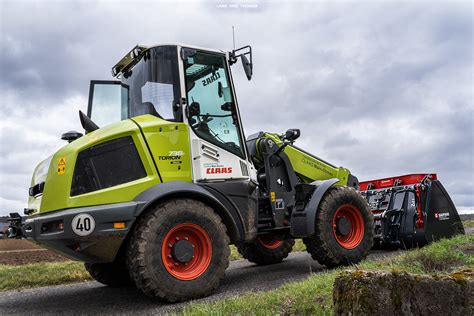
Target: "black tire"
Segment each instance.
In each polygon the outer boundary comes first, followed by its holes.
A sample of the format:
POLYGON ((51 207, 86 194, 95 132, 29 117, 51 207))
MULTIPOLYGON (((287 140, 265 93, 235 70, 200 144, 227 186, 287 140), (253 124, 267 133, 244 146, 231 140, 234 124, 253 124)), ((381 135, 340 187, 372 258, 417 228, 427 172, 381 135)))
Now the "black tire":
POLYGON ((238 251, 245 259, 258 265, 267 265, 281 263, 288 255, 292 250, 295 241, 292 239, 283 240, 276 244, 272 246, 267 246, 270 244, 262 239, 258 238, 254 242, 245 244, 238 247, 238 251))
POLYGON ((133 285, 133 283, 126 268, 125 262, 120 262, 102 263, 83 263, 87 271, 88 271, 92 278, 101 283, 113 287, 128 286, 133 285))
POLYGON ((201 202, 189 199, 175 199, 156 206, 151 209, 139 219, 131 235, 128 246, 126 259, 130 274, 136 285, 147 296, 170 302, 175 302, 199 298, 210 294, 218 288, 220 282, 224 277, 225 271, 229 264, 229 238, 226 232, 226 228, 221 219, 210 207, 201 202), (205 257, 208 263, 204 265, 200 273, 191 279, 185 280, 173 275, 173 269, 186 269, 188 262, 178 262, 174 254, 165 255, 167 244, 172 250, 178 242, 173 245, 169 241, 175 229, 182 229, 183 226, 201 230, 205 232, 208 247, 199 247, 197 242, 194 247, 192 234, 184 239, 192 244, 192 258, 189 262, 191 267, 195 266, 194 261, 205 257), (207 256, 198 254, 204 248, 208 249, 207 256), (177 267, 172 266, 173 260, 177 267))
POLYGON ((311 237, 303 239, 307 249, 311 256, 320 263, 329 267, 333 267, 358 263, 366 257, 372 248, 374 239, 374 221, 372 213, 365 199, 354 188, 342 186, 330 189, 324 196, 319 205, 317 215, 315 226, 315 235, 311 237), (358 223, 363 224, 363 235, 361 230, 355 228, 353 229, 361 234, 350 243, 352 231, 341 237, 334 227, 336 212, 342 209, 350 209, 356 216, 360 215, 358 223), (340 241, 347 236, 349 241, 340 241), (359 243, 355 242, 360 239, 359 243))

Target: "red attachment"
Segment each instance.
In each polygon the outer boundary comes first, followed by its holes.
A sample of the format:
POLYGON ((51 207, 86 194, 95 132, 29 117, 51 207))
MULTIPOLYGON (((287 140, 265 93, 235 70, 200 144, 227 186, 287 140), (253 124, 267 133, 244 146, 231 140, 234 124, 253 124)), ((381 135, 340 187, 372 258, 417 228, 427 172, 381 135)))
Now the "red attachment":
POLYGON ((406 185, 419 184, 427 176, 431 175, 430 180, 437 180, 437 175, 433 173, 425 173, 421 174, 412 174, 399 176, 395 177, 385 178, 373 180, 364 181, 360 183, 360 191, 366 191, 369 185, 371 185, 370 189, 378 189, 391 187, 395 186, 406 185))
POLYGON ((279 240, 274 237, 270 235, 265 235, 267 236, 262 236, 258 238, 259 242, 265 247, 269 249, 275 249, 281 246, 283 242, 284 241, 279 240))
POLYGON ((364 234, 364 221, 360 210, 356 207, 350 204, 344 204, 337 209, 334 215, 332 223, 333 227, 333 233, 336 240, 343 248, 348 249, 354 249, 362 242, 364 234), (349 231, 346 235, 342 235, 338 233, 337 228, 337 222, 343 218, 345 218, 350 223, 350 227, 349 231))
POLYGON ((163 240, 162 249, 162 259, 166 269, 171 275, 180 280, 192 280, 197 278, 206 271, 210 264, 212 256, 212 242, 207 232, 201 227, 193 223, 183 223, 175 226, 168 232, 163 240), (173 247, 179 240, 185 240, 191 243, 194 249, 193 258, 188 262, 184 263, 177 260, 173 257, 172 252, 173 247))

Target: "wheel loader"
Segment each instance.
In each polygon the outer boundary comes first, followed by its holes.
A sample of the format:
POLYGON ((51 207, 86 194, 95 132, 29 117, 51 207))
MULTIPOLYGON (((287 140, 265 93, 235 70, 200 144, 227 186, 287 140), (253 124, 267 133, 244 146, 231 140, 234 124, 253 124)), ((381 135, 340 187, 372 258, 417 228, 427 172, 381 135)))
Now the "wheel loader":
POLYGON ((374 241, 374 219, 366 200, 360 193, 358 180, 348 169, 335 166, 293 145, 301 133, 298 129, 290 129, 283 133, 261 132, 245 137, 230 68, 240 59, 247 77, 251 80, 253 69, 251 46, 246 46, 229 52, 178 44, 165 44, 148 47, 137 45, 111 69, 115 81, 91 81, 87 114, 78 113, 86 134, 70 131, 62 135, 67 144, 37 166, 33 172, 25 220, 21 225, 18 215, 11 219, 10 237, 23 236, 72 259, 81 260, 94 279, 109 286, 133 284, 150 297, 172 302, 194 299, 207 295, 217 289, 229 264, 230 244, 235 245, 244 258, 259 265, 275 264, 287 257, 297 239, 302 238, 313 259, 329 267, 357 263, 367 256, 374 241))

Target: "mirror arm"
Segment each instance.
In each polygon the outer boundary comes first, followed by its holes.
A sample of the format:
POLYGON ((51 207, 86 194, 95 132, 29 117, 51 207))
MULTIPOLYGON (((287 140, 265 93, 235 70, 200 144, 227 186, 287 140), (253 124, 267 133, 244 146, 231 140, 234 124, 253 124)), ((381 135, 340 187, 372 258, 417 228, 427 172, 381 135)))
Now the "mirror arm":
POLYGON ((249 55, 250 63, 251 64, 253 65, 253 61, 252 56, 253 56, 252 51, 252 49, 250 45, 245 45, 247 46, 240 47, 242 48, 234 49, 230 54, 229 62, 231 66, 232 65, 236 63, 239 57, 240 57, 243 55, 249 55), (237 55, 236 53, 245 49, 248 48, 248 51, 237 55))

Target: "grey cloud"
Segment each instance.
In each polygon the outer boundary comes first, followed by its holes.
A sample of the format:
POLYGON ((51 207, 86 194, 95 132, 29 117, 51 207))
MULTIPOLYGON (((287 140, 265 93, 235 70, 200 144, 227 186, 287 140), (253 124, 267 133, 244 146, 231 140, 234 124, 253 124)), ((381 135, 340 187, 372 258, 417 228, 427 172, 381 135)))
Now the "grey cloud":
POLYGON ((32 170, 36 164, 64 143, 58 139, 62 132, 72 129, 80 130, 77 117, 77 109, 85 109, 89 79, 110 79, 110 67, 137 43, 182 42, 208 47, 230 49, 232 45, 231 26, 235 24, 237 45, 252 44, 254 51, 254 78, 248 83, 239 65, 233 67, 240 108, 247 134, 262 130, 282 132, 288 128, 299 127, 303 131, 298 145, 333 163, 347 167, 361 179, 424 171, 437 172, 459 206, 474 207, 473 154, 473 38, 472 4, 467 3, 283 2, 255 1, 259 9, 218 9, 213 1, 197 3, 185 2, 44 2, 37 4, 32 2, 4 1, 1 9, 0 70, 0 101, 2 118, 9 118, 7 123, 0 121, 0 186, 10 185, 8 191, 0 192, 0 210, 23 206, 32 170))

